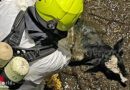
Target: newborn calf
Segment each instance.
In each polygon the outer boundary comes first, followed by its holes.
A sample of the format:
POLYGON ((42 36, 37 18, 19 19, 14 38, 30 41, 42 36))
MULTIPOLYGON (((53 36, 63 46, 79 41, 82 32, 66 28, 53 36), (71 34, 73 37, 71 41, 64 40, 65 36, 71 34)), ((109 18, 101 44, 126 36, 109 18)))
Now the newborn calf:
POLYGON ((118 78, 119 82, 124 83, 127 81, 126 76, 126 72, 125 67, 124 65, 121 57, 123 53, 122 47, 123 43, 123 39, 121 39, 115 44, 113 48, 110 46, 104 43, 97 33, 95 29, 95 28, 88 26, 82 25, 75 28, 78 28, 78 31, 81 32, 81 43, 83 48, 84 54, 84 59, 80 61, 73 61, 69 63, 70 66, 87 65, 91 65, 95 67, 90 69, 87 71, 95 70, 93 69, 97 70, 97 69, 101 71, 110 79, 114 79, 116 76, 116 81, 118 78))

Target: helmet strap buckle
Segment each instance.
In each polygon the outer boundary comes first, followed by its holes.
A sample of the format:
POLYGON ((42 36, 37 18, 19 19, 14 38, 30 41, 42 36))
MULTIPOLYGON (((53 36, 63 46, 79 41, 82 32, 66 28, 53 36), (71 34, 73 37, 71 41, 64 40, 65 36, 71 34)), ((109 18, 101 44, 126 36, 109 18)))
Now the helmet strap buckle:
POLYGON ((49 21, 48 22, 47 27, 50 29, 56 29, 57 23, 55 20, 51 20, 49 21))

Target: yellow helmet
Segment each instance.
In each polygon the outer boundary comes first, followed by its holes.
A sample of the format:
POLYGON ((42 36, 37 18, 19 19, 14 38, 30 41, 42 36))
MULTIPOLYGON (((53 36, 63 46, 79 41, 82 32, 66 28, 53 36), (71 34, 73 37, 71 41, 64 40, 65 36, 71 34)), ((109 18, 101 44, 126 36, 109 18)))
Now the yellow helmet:
POLYGON ((47 21, 54 20, 57 22, 57 29, 64 31, 68 30, 71 26, 72 27, 79 17, 83 11, 83 0, 37 0, 36 5, 36 9, 41 18, 42 18, 47 21))

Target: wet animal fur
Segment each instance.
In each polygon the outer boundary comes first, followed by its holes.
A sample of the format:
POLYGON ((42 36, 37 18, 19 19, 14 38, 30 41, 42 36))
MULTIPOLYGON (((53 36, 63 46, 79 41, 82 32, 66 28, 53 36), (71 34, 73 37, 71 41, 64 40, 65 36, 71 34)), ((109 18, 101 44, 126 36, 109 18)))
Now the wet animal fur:
POLYGON ((68 64, 71 66, 87 65, 91 65, 94 66, 94 67, 86 71, 88 72, 92 72, 90 71, 94 72, 101 71, 105 74, 108 79, 113 79, 118 81, 123 85, 124 85, 121 81, 121 80, 120 76, 116 73, 115 73, 105 66, 105 62, 109 61, 112 55, 115 55, 118 60, 118 66, 122 75, 123 75, 125 78, 127 74, 125 68, 125 67, 123 63, 122 58, 121 58, 123 54, 122 45, 123 47, 123 38, 121 39, 112 47, 103 42, 103 41, 99 36, 96 31, 95 28, 92 27, 79 24, 77 24, 76 27, 78 30, 78 31, 82 33, 81 35, 82 35, 81 41, 84 51, 84 59, 80 61, 73 61, 68 64))

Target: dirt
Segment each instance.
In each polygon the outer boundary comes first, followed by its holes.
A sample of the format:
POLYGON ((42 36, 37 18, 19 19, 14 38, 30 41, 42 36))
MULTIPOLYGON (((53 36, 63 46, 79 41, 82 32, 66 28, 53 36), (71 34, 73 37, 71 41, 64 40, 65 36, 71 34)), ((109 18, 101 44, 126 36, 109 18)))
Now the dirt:
MULTIPOLYGON (((102 37, 102 38, 106 44, 107 43, 111 46, 113 46, 119 39, 123 37, 124 39, 124 44, 123 48, 124 52, 122 59, 123 59, 126 70, 128 74, 127 78, 128 78, 127 86, 125 87, 122 86, 119 82, 112 80, 107 79, 104 74, 100 72, 96 73, 85 73, 85 72, 88 68, 88 66, 81 66, 71 67, 67 66, 64 70, 60 72, 60 78, 62 82, 62 87, 63 85, 64 90, 130 90, 130 1, 128 0, 84 0, 84 11, 82 17, 87 22, 89 22, 87 24, 94 26, 102 37)), ((80 58, 81 60, 83 56, 82 52, 82 49, 80 45, 80 36, 76 35, 75 34, 73 30, 72 30, 68 33, 70 34, 68 44, 69 42, 69 49, 70 47, 73 53, 73 58, 79 60, 80 58), (76 38, 71 38, 70 36, 74 36, 76 38)))

